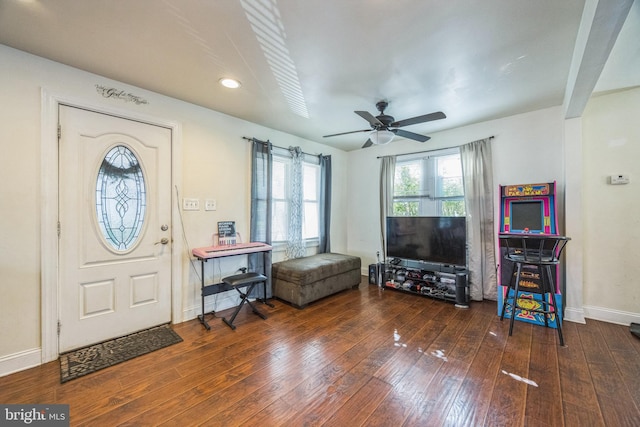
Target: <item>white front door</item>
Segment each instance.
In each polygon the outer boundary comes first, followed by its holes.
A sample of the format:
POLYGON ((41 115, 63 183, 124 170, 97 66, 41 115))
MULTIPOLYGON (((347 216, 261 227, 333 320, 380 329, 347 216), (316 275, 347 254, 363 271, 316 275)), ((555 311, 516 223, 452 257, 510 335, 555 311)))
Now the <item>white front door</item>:
POLYGON ((60 314, 59 352, 63 352, 124 335, 171 321, 171 130, 166 128, 68 106, 60 105, 59 114, 60 135, 59 152, 59 257, 59 300, 60 314))

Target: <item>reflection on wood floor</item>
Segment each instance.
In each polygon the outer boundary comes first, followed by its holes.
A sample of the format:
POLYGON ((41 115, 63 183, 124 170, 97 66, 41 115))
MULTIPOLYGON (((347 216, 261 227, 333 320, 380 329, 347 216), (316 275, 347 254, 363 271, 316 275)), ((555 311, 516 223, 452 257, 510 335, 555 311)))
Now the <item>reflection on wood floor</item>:
POLYGON ((472 303, 471 309, 458 309, 448 303, 367 285, 365 276, 358 290, 345 291, 298 310, 276 300, 274 308, 259 306, 269 319, 259 319, 246 306, 236 319, 237 330, 233 331, 217 319, 211 319, 212 330, 208 333, 196 319, 174 326, 184 342, 61 385, 58 361, 0 378, 0 403, 69 403, 72 425, 221 425, 299 426, 308 425, 354 426, 363 425, 467 426, 542 425, 589 426, 640 426, 640 340, 629 333, 628 327, 589 320, 586 325, 564 322, 566 347, 558 347, 556 330, 517 322, 512 337, 508 337, 508 321, 499 321, 495 302, 472 303))

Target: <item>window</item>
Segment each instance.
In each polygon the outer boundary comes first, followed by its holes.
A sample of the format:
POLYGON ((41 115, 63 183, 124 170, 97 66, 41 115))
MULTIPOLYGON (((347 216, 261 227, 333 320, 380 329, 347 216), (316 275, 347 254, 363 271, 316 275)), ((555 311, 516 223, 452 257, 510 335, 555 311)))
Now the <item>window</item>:
POLYGON ((421 155, 402 158, 397 160, 395 169, 393 215, 398 216, 465 216, 464 191, 460 155, 458 149, 440 151, 438 154, 431 153, 427 156, 421 155))
MULTIPOLYGON (((288 227, 289 210, 293 208, 291 204, 291 197, 293 181, 291 175, 292 161, 291 157, 274 153, 273 158, 272 181, 272 243, 288 241, 288 227)), ((317 240, 319 236, 319 211, 320 169, 319 164, 310 162, 305 159, 302 164, 302 181, 301 185, 302 193, 302 220, 301 231, 303 240, 317 240)))
POLYGON ((98 172, 96 180, 96 210, 97 222, 105 240, 115 251, 126 251, 132 248, 138 240, 144 222, 146 209, 146 198, 145 179, 140 164, 134 153, 127 147, 119 145, 111 149, 104 158, 98 172))

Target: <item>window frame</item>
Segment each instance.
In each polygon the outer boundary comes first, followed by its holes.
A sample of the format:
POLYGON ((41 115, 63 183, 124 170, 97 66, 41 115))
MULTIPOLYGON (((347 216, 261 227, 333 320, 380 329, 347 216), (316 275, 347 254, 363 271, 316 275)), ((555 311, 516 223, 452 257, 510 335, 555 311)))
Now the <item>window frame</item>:
MULTIPOLYGON (((318 246, 320 241, 320 184, 321 176, 319 160, 316 156, 303 155, 303 174, 302 178, 303 194, 302 206, 303 212, 303 235, 305 219, 304 215, 305 207, 310 203, 315 203, 316 221, 316 236, 313 237, 303 238, 306 247, 311 247, 318 246), (315 200, 305 198, 304 189, 304 168, 312 166, 315 171, 315 200)), ((284 165, 284 198, 277 198, 275 188, 276 180, 272 179, 272 194, 271 198, 272 208, 272 225, 271 238, 274 248, 285 247, 288 237, 285 223, 284 237, 276 240, 276 203, 284 203, 285 207, 283 214, 285 218, 288 218, 290 203, 288 196, 290 194, 292 158, 288 150, 284 149, 274 148, 272 155, 273 163, 272 178, 275 168, 276 163, 280 163, 284 165)))
POLYGON ((455 155, 460 159, 460 151, 458 147, 447 149, 397 156, 394 177, 393 215, 416 216, 445 216, 443 210, 445 203, 452 201, 462 201, 464 212, 460 215, 453 216, 466 216, 466 206, 464 197, 464 181, 462 171, 462 167, 460 163, 461 195, 451 196, 438 195, 442 188, 442 182, 444 177, 438 174, 438 159, 455 155), (399 168, 412 163, 419 163, 420 173, 418 180, 418 191, 413 194, 397 194, 398 187, 397 183, 399 168), (403 212, 396 207, 398 203, 416 204, 414 209, 405 208, 403 212))

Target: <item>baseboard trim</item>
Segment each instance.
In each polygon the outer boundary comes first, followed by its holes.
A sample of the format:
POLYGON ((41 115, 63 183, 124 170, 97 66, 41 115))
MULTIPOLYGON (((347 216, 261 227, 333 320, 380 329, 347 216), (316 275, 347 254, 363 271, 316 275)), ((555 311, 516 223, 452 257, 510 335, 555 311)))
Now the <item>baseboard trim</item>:
POLYGON ((597 320, 627 326, 633 323, 640 323, 640 313, 627 312, 618 310, 614 310, 602 307, 590 306, 583 306, 585 317, 589 319, 597 320))
POLYGON ((564 320, 582 324, 586 324, 584 310, 582 309, 570 307, 565 307, 564 316, 564 320))
POLYGON ((33 349, 27 350, 2 357, 0 359, 0 377, 41 365, 42 361, 42 352, 40 348, 33 349))

